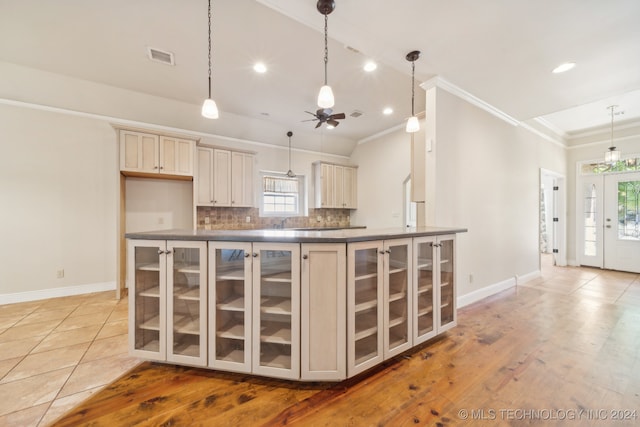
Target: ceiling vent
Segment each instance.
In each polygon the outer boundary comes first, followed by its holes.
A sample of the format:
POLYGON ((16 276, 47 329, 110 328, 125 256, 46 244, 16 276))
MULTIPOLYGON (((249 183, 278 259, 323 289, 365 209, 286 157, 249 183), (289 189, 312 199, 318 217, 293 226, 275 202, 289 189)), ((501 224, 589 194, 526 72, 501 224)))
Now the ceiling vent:
POLYGON ((362 112, 358 110, 354 110, 354 111, 350 113, 350 117, 357 118, 363 115, 363 112, 362 112))
POLYGON ((169 65, 175 65, 173 53, 154 48, 148 46, 147 50, 148 52, 148 56, 150 60, 158 62, 169 65))

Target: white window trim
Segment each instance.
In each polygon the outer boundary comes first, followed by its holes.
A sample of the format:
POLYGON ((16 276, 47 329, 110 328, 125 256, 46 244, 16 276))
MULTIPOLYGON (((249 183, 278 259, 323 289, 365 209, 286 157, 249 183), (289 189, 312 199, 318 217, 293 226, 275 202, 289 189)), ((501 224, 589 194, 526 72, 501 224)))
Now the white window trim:
POLYGON ((308 208, 306 179, 306 175, 295 175, 299 182, 298 205, 298 212, 294 213, 280 212, 264 212, 264 201, 263 178, 265 176, 287 177, 286 173, 282 172, 268 171, 260 171, 259 174, 260 181, 259 194, 259 217, 293 217, 308 216, 308 208))

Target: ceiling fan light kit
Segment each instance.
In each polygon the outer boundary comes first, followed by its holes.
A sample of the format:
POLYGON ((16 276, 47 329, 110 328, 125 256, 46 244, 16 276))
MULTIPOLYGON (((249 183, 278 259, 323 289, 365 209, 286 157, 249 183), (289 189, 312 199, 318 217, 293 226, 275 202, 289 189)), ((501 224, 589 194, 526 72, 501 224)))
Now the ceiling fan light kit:
POLYGON ((324 17, 324 83, 319 92, 317 102, 319 108, 332 108, 335 104, 335 100, 333 92, 327 81, 328 50, 328 16, 335 8, 335 2, 331 0, 318 0, 317 5, 317 9, 324 17))
POLYGON ((414 112, 415 90, 415 61, 419 58, 420 52, 416 50, 409 52, 406 56, 406 60, 411 62, 412 68, 411 93, 411 117, 407 121, 405 129, 407 133, 414 133, 419 131, 420 127, 418 119, 414 112))
POLYGON ((211 0, 208 0, 208 97, 203 104, 201 113, 205 118, 214 119, 218 119, 219 113, 217 105, 211 96, 211 28, 211 0))

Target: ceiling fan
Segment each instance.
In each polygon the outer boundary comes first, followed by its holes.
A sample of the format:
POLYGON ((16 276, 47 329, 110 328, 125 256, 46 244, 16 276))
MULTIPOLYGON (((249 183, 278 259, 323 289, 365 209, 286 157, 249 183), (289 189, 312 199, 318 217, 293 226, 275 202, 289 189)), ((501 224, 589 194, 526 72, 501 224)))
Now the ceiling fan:
POLYGON ((345 119, 345 113, 340 113, 332 114, 333 110, 330 108, 320 108, 314 113, 305 110, 305 112, 314 116, 314 119, 304 120, 305 121, 319 121, 315 127, 316 128, 320 127, 324 122, 329 126, 335 127, 339 125, 339 123, 337 120, 345 119))

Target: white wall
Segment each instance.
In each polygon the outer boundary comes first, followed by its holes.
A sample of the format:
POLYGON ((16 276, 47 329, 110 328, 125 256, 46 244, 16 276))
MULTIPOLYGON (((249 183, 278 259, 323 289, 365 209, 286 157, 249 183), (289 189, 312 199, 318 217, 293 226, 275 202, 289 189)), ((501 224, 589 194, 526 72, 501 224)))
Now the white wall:
POLYGON ((565 149, 546 140, 521 127, 512 125, 435 86, 427 91, 427 134, 435 134, 433 150, 427 153, 427 177, 426 223, 430 225, 467 227, 468 233, 458 234, 459 276, 459 296, 475 293, 479 295, 482 288, 515 282, 515 276, 534 276, 539 270, 539 169, 543 168, 564 174, 566 161, 565 149))
POLYGON ((127 177, 126 182, 126 221, 125 232, 138 232, 173 229, 193 229, 193 181, 187 181, 127 177))
POLYGON ((403 226, 404 220, 403 206, 404 202, 403 183, 410 173, 411 157, 411 138, 402 128, 368 142, 359 144, 353 152, 351 158, 352 162, 358 166, 358 208, 351 216, 351 224, 356 225, 364 225, 370 228, 378 228, 403 226))
POLYGON ((113 287, 115 278, 115 237, 117 185, 115 132, 107 122, 97 120, 24 108, 0 105, 0 140, 3 144, 0 159, 0 232, 2 243, 0 247, 0 297, 0 303, 12 301, 8 294, 82 285, 91 285, 113 287), (55 278, 57 271, 64 268, 64 279, 55 278))

